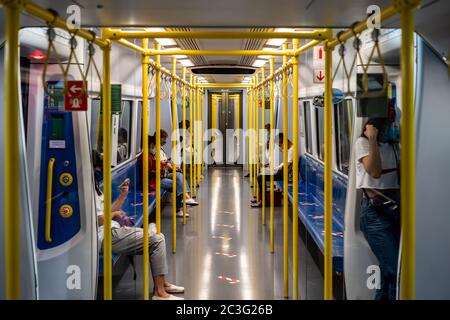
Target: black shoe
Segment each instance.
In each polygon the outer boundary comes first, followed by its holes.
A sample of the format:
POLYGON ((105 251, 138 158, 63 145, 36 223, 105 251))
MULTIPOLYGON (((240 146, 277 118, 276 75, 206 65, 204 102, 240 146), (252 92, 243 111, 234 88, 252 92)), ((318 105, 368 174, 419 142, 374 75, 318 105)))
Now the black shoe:
POLYGON ((251 206, 253 208, 257 208, 262 207, 262 203, 260 202, 256 202, 258 203, 252 203, 251 206))
POLYGON ((258 201, 256 199, 252 199, 251 201, 252 205, 253 203, 257 203, 258 201))

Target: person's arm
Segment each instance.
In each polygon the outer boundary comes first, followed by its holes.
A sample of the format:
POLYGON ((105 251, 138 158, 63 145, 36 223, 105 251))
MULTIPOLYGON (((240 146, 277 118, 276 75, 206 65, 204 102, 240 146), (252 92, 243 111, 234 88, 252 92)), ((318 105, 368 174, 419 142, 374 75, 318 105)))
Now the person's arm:
POLYGON ((381 159, 377 138, 378 130, 372 125, 367 125, 365 132, 365 134, 368 140, 369 148, 369 154, 363 158, 362 157, 362 162, 367 173, 372 177, 377 179, 381 177, 382 170, 381 159))
POLYGON ((113 203, 111 209, 112 212, 121 211, 121 208, 127 197, 129 190, 129 182, 127 181, 123 183, 120 188, 120 194, 117 198, 113 203))

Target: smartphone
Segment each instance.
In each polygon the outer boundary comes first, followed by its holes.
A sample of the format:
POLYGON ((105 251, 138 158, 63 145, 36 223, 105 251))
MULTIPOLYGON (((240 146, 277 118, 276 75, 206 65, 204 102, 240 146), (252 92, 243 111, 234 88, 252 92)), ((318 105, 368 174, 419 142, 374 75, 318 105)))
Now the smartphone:
POLYGON ((126 184, 130 185, 130 179, 128 178, 126 178, 119 187, 119 189, 126 184))

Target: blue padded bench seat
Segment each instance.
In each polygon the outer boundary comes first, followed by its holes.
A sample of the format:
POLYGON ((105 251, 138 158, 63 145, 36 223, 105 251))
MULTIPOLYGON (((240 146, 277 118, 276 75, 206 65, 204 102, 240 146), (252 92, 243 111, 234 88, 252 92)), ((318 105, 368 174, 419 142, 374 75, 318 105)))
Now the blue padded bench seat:
MULTIPOLYGON (((130 184, 129 193, 127 199, 122 206, 122 210, 135 219, 135 226, 140 227, 143 225, 143 195, 142 191, 141 176, 137 159, 124 165, 112 173, 112 200, 116 199, 120 192, 119 187, 122 182, 128 177, 130 180, 130 184)), ((149 190, 149 215, 153 212, 156 207, 156 190, 149 190)), ((103 255, 99 254, 99 274, 103 275, 103 255)), ((112 253, 113 265, 119 260, 120 256, 112 253)), ((166 192, 165 190, 161 190, 161 199, 165 196, 166 192)))
MULTIPOLYGON (((324 193, 323 189, 324 177, 324 166, 307 155, 301 155, 299 163, 299 169, 300 173, 298 195, 298 214, 300 219, 315 242, 323 254, 324 252, 324 193)), ((346 179, 333 173, 333 219, 332 223, 333 269, 336 272, 343 272, 344 240, 344 223, 345 203, 347 184, 346 179)), ((288 197, 291 204, 293 199, 291 182, 288 187, 288 197)), ((278 181, 277 186, 283 190, 283 181, 278 181)))

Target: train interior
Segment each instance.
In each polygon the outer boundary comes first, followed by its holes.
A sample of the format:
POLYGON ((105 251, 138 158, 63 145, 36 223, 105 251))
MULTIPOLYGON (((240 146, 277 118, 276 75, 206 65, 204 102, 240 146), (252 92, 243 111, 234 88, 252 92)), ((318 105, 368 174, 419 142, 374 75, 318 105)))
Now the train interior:
MULTIPOLYGON (((280 1, 138 1, 32 1, 39 8, 50 8, 64 18, 69 5, 81 6, 82 27, 101 39, 105 29, 119 31, 128 38, 112 38, 110 56, 111 99, 104 98, 104 51, 92 41, 46 21, 26 9, 20 17, 18 65, 7 66, 7 2, 0 1, 0 95, 0 185, 0 204, 7 200, 5 163, 8 140, 6 72, 15 68, 18 78, 19 124, 17 136, 20 195, 16 207, 20 220, 20 299, 106 299, 103 245, 99 240, 93 152, 110 160, 111 200, 120 196, 122 183, 129 178, 129 191, 121 209, 130 217, 134 226, 142 227, 146 221, 157 224, 165 238, 169 282, 185 287, 184 299, 205 300, 289 299, 320 300, 330 292, 332 300, 374 300, 376 288, 369 283, 377 260, 360 229, 362 191, 356 188, 356 161, 353 147, 369 117, 379 116, 379 105, 393 106, 398 131, 407 107, 412 117, 415 167, 413 171, 415 208, 413 249, 415 253, 413 278, 398 277, 399 289, 407 281, 414 281, 416 299, 450 299, 450 255, 449 172, 450 148, 445 131, 450 121, 449 58, 449 2, 442 0, 424 0, 414 9, 413 58, 413 106, 403 106, 402 35, 400 13, 382 21, 378 34, 367 29, 345 41, 339 41, 339 32, 349 30, 353 22, 367 19, 367 7, 375 3, 382 9, 392 5, 391 1, 284 0, 280 1), (200 204, 186 207, 187 218, 176 217, 172 190, 150 188, 145 199, 142 166, 144 136, 155 136, 158 127, 169 133, 161 149, 177 164, 188 163, 182 171, 191 195, 200 204), (283 148, 274 141, 280 132, 296 143, 298 171, 292 173, 287 182, 273 181, 272 190, 264 193, 266 207, 251 207, 253 197, 259 198, 254 161, 262 168, 268 145, 274 153, 265 160, 278 165, 284 161, 283 148), (194 36, 204 33, 298 33, 329 29, 338 43, 332 52, 332 97, 327 96, 325 84, 326 44, 318 40, 315 46, 298 54, 298 64, 283 70, 292 57, 274 53, 293 50, 309 44, 311 40, 256 36, 249 38, 194 36), (79 80, 87 80, 87 111, 65 112, 64 93, 70 83, 79 80), (183 151, 172 152, 174 143, 179 149, 186 135, 179 130, 185 128, 205 157, 200 164, 190 164, 200 151, 183 159, 183 151), (331 229, 325 226, 324 211, 330 196, 326 188, 327 166, 331 164, 331 229), (173 54, 150 55, 151 62, 143 75, 143 54, 137 48, 170 50, 173 54), (330 136, 326 136, 326 101, 331 98, 332 112, 330 136), (109 145, 104 142, 104 115, 111 115, 109 145), (248 135, 249 129, 262 129, 268 123, 274 135, 248 135), (131 36, 140 32, 169 33, 165 38, 131 36), (268 55, 244 55, 243 50, 268 51, 268 55), (193 33, 193 37, 170 37, 171 32, 193 33), (142 100, 145 86, 148 94, 148 103, 142 100), (331 243, 326 240, 325 229, 331 234, 331 243), (110 102, 110 110, 105 112, 104 102, 110 102), (107 158, 103 150, 112 150, 107 158)), ((136 249, 136 254, 112 254, 111 299, 144 299, 154 280, 145 285, 144 258, 136 249)), ((7 298, 6 246, 0 245, 0 300, 7 298)), ((0 244, 8 230, 6 211, 0 209, 0 244)))

